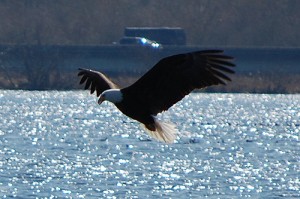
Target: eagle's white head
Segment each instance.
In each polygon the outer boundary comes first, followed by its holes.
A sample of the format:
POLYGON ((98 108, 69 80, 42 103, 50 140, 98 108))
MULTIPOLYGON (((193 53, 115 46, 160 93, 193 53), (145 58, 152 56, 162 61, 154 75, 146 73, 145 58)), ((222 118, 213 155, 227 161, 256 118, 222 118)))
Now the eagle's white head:
POLYGON ((109 101, 115 104, 116 103, 118 103, 122 101, 123 99, 123 95, 121 91, 119 90, 121 89, 108 89, 110 90, 106 90, 101 94, 99 99, 98 102, 99 106, 103 101, 109 101))

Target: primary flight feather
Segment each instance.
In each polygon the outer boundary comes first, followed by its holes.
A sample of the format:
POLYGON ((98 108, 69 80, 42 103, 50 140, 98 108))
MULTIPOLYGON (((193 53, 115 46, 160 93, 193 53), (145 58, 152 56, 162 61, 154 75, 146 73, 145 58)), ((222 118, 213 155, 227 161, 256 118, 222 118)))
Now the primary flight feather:
POLYGON ((231 62, 233 58, 223 54, 222 50, 206 50, 170 56, 162 59, 151 69, 143 76, 130 86, 121 88, 113 82, 106 76, 100 72, 87 69, 80 69, 78 76, 82 76, 80 84, 85 83, 85 89, 89 89, 92 95, 95 91, 99 98, 98 103, 100 104, 106 100, 114 103, 119 110, 127 116, 144 124, 146 130, 150 135, 158 140, 168 143, 172 143, 176 138, 176 130, 174 125, 160 121, 155 116, 159 113, 167 110, 186 95, 195 89, 201 89, 212 85, 225 84, 225 81, 232 81, 225 73, 235 73, 232 69, 235 65, 231 62))

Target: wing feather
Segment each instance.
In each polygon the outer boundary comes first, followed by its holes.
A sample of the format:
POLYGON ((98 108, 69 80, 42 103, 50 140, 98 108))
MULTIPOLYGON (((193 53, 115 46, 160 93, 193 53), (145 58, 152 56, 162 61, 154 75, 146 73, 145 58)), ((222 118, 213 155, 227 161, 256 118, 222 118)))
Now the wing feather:
POLYGON ((225 67, 227 66, 223 66, 215 64, 210 63, 211 67, 219 70, 227 73, 231 73, 231 74, 235 73, 232 69, 228 68, 225 67))
POLYGON ((80 79, 80 84, 84 84, 85 83, 84 89, 86 90, 90 88, 90 93, 93 94, 96 90, 96 95, 99 96, 100 96, 101 93, 106 90, 115 88, 119 88, 116 84, 112 82, 109 78, 102 73, 100 72, 88 69, 85 69, 79 68, 79 71, 78 76, 82 76, 81 81, 80 79))
POLYGON ((233 58, 223 54, 223 51, 219 50, 207 50, 205 51, 200 51, 183 54, 179 54, 164 58, 160 61, 142 77, 129 87, 122 89, 122 93, 130 95, 134 95, 137 100, 147 106, 151 114, 155 115, 158 113, 166 110, 185 96, 195 89, 200 89, 208 86, 222 84, 226 84, 226 81, 232 81, 225 73, 235 73, 231 68, 235 66, 235 64, 231 62, 233 58))
POLYGON ((228 77, 229 76, 223 75, 225 74, 217 70, 213 69, 211 69, 211 72, 215 74, 214 75, 215 77, 219 77, 225 80, 230 81, 232 80, 228 77))

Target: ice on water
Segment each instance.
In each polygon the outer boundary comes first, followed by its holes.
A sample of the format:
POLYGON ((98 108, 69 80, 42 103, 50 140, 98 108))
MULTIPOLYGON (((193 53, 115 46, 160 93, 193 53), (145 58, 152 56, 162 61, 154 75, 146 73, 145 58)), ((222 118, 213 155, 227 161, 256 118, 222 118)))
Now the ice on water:
POLYGON ((204 197, 217 198, 239 198, 243 197, 272 198, 276 197, 291 198, 300 197, 300 149, 300 95, 218 94, 192 94, 163 114, 158 116, 163 120, 175 123, 181 133, 175 144, 167 145, 151 140, 143 130, 139 124, 122 115, 115 107, 107 102, 98 107, 96 98, 85 92, 77 91, 57 92, 0 91, 0 197, 77 198, 122 198, 126 197, 161 198, 200 198, 204 197))

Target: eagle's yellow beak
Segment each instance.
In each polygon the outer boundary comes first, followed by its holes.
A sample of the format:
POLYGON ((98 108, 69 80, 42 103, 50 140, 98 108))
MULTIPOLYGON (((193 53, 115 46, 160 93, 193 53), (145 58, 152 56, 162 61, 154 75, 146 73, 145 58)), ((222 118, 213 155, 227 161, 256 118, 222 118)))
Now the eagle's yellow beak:
POLYGON ((100 106, 102 102, 105 101, 105 97, 102 95, 101 95, 98 101, 98 103, 100 106))

